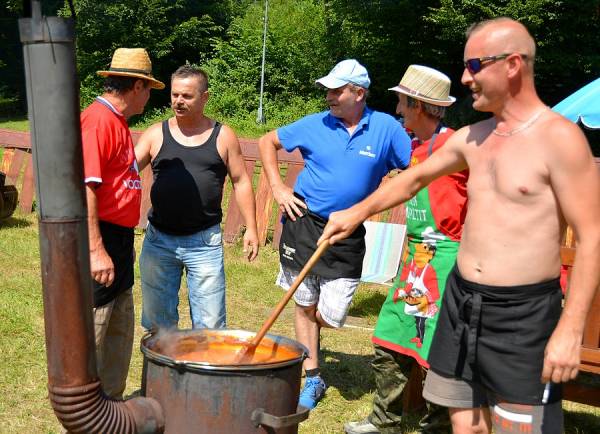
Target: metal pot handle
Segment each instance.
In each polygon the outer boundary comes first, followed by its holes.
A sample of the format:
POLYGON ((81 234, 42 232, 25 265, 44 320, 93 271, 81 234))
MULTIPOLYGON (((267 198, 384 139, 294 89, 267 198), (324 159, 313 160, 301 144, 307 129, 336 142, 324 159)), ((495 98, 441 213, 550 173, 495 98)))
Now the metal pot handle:
POLYGON ((276 416, 266 413, 264 409, 260 408, 255 409, 251 415, 251 419, 255 426, 264 425, 275 429, 297 425, 308 418, 310 411, 309 409, 299 406, 297 413, 285 416, 276 416))

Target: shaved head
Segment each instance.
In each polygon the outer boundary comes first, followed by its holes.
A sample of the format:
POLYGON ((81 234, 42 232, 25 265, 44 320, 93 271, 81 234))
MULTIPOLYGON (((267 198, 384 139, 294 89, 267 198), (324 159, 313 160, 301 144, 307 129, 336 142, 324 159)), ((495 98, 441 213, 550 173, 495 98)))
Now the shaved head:
POLYGON ((501 52, 512 53, 519 53, 527 56, 527 60, 533 64, 536 52, 536 45, 533 38, 525 26, 519 22, 507 17, 494 18, 496 19, 487 20, 476 23, 469 27, 466 33, 467 39, 474 37, 481 37, 485 38, 486 44, 490 49, 498 51, 490 54, 494 55, 501 52))

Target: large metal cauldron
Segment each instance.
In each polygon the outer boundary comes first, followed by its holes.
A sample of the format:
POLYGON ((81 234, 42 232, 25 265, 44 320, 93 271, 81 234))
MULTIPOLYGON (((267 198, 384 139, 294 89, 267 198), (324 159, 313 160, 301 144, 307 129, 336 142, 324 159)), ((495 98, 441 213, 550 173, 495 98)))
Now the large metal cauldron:
POLYGON ((296 434, 299 423, 308 417, 308 410, 297 406, 300 386, 302 362, 307 354, 306 348, 293 340, 280 336, 266 335, 251 359, 236 363, 236 354, 255 336, 251 332, 231 330, 198 329, 146 335, 142 340, 141 349, 144 355, 144 368, 142 393, 157 400, 161 404, 165 418, 165 434, 231 434, 264 433, 296 434))

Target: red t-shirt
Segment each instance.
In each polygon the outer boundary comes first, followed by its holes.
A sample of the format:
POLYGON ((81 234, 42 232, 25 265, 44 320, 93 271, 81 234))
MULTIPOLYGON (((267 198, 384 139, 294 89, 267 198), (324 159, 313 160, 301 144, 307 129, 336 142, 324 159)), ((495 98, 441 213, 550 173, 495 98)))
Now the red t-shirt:
MULTIPOLYGON (((467 191, 466 186, 469 174, 468 169, 435 179, 429 184, 428 189, 431 212, 436 224, 437 229, 454 241, 460 241, 467 208, 467 191)), ((415 138, 412 142, 413 150, 411 160, 411 166, 419 163, 428 158, 431 139, 421 143, 415 138)), ((431 153, 436 151, 443 146, 449 137, 455 132, 451 129, 443 127, 436 137, 431 153)))
POLYGON ((139 223, 141 198, 141 183, 134 151, 132 137, 125 118, 104 99, 98 99, 81 113, 81 123, 85 180, 86 184, 97 184, 95 191, 97 199, 99 220, 126 227, 134 227, 139 223))

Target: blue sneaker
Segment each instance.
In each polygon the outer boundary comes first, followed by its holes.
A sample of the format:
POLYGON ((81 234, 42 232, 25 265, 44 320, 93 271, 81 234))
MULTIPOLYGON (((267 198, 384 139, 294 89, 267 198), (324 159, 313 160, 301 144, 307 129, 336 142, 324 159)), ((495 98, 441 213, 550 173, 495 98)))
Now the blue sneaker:
POLYGON ((325 394, 325 391, 327 387, 325 383, 320 376, 314 376, 312 377, 306 377, 304 387, 300 394, 299 401, 299 405, 312 410, 322 398, 325 394))

